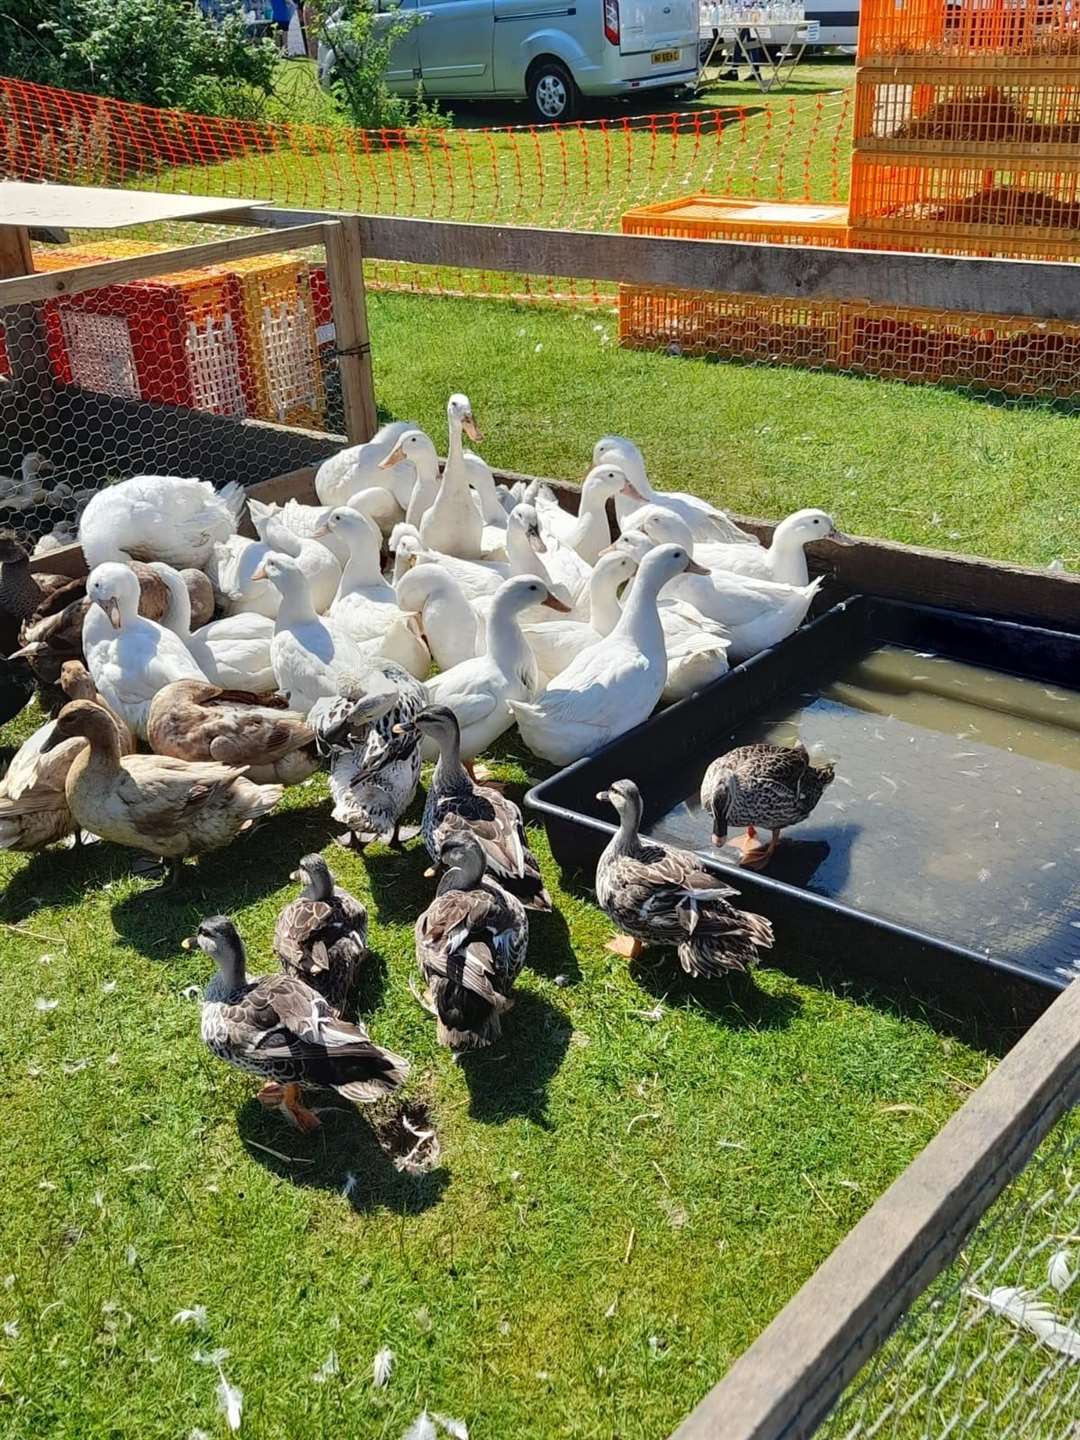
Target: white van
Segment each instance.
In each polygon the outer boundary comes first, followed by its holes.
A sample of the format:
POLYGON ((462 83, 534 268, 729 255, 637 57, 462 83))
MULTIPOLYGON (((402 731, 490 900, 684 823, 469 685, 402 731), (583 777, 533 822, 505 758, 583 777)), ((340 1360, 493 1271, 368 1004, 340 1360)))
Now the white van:
MULTIPOLYGON (((373 0, 380 13, 418 13, 420 22, 393 47, 387 74, 388 85, 395 93, 408 93, 422 83, 425 95, 450 99, 528 99, 535 118, 544 123, 572 120, 579 113, 582 97, 626 96, 641 91, 675 91, 697 83, 699 0, 419 0, 373 0)), ((320 53, 320 71, 324 78, 333 64, 332 52, 320 53)))

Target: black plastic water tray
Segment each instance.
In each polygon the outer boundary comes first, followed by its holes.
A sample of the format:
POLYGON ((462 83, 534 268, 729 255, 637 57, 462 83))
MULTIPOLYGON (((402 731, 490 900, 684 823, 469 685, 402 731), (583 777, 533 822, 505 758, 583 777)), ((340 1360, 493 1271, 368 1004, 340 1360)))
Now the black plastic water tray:
POLYGON ((695 850, 710 868, 740 889, 742 906, 770 916, 777 934, 776 955, 859 969, 1030 1017, 1080 973, 1080 695, 1080 635, 857 595, 835 606, 781 644, 737 667, 719 681, 532 788, 525 800, 545 822, 553 853, 564 870, 590 873, 613 830, 614 812, 594 796, 618 777, 635 779, 645 800, 644 834, 695 850), (736 867, 734 851, 716 849, 697 797, 707 763, 736 743, 797 737, 825 749, 838 776, 809 820, 789 831, 765 874, 736 867), (915 685, 890 700, 887 670, 879 704, 849 703, 853 671, 896 646, 908 653, 915 685), (953 730, 948 700, 942 706, 934 685, 963 698, 957 712, 974 720, 953 730), (1023 704, 1010 715, 1010 694, 1036 700, 1049 725, 1033 723, 1023 704), (932 697, 928 720, 909 702, 925 681, 932 697), (1016 687, 1015 677, 1037 683, 1037 688, 1016 687), (979 668, 959 673, 947 662, 979 668))

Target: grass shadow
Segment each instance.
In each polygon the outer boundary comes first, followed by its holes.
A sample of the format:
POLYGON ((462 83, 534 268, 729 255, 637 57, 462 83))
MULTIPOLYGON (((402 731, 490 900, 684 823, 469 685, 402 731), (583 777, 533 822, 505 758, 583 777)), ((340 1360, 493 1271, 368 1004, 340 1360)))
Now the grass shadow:
POLYGON ((109 882, 129 874, 130 858, 135 853, 103 842, 74 848, 51 847, 33 855, 27 864, 13 875, 0 896, 0 917, 10 923, 17 923, 41 908, 78 904, 85 892, 101 888, 109 882))
POLYGON ((567 921, 557 908, 549 912, 528 911, 529 931, 528 966, 536 973, 553 979, 558 976, 567 976, 572 983, 580 982, 582 974, 567 921))
POLYGON ((369 947, 368 952, 362 963, 359 975, 345 1006, 345 1018, 355 1021, 358 1017, 374 1013, 381 1005, 385 994, 388 977, 388 968, 384 956, 377 950, 369 947))
POLYGON ((753 975, 735 972, 714 981, 693 979, 682 970, 675 951, 649 948, 639 957, 629 963, 631 977, 646 991, 671 1008, 698 1010, 734 1029, 769 1031, 783 1029, 797 1017, 802 1007, 798 997, 790 994, 774 995, 758 987, 753 975))
POLYGON ((237 1112, 237 1128, 242 1142, 254 1162, 297 1187, 338 1191, 356 1213, 365 1214, 382 1208, 404 1215, 418 1215, 438 1203, 449 1180, 449 1172, 441 1166, 418 1176, 398 1171, 382 1149, 365 1114, 341 1100, 320 1110, 321 1128, 309 1135, 292 1129, 252 1097, 237 1112))
MULTIPOLYGON (((157 960, 174 958, 181 940, 192 932, 199 920, 211 914, 234 914, 260 897, 286 887, 301 855, 324 848, 332 826, 324 804, 281 812, 225 849, 185 865, 183 878, 175 890, 160 890, 150 885, 114 904, 111 914, 116 933, 142 955, 157 960)), ((115 846, 94 847, 115 853, 115 846)))
POLYGON ((526 989, 515 993, 515 1006, 503 1020, 502 1038, 493 1048, 463 1053, 459 1060, 470 1094, 469 1116, 483 1123, 498 1124, 520 1115, 547 1129, 551 1126, 546 1114, 549 1084, 559 1069, 570 1043, 572 1028, 567 1016, 543 997, 526 989))

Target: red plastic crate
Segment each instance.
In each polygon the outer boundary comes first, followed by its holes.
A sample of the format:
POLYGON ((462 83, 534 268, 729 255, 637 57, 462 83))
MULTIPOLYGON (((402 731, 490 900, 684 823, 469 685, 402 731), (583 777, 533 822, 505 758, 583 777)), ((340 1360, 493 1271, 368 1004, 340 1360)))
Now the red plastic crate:
POLYGON ((44 309, 52 365, 61 382, 111 395, 235 415, 247 413, 240 378, 237 332, 226 278, 207 272, 192 272, 118 284, 50 301, 44 309))

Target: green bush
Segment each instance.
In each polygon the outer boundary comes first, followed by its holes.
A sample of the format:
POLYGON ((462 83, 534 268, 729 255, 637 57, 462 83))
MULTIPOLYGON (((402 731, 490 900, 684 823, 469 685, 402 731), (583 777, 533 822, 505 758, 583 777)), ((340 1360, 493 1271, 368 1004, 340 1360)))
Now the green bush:
POLYGON ((441 111, 437 101, 428 101, 419 85, 414 98, 390 93, 384 76, 394 44, 423 20, 416 11, 391 11, 377 15, 370 0, 349 0, 329 28, 321 26, 322 39, 333 48, 336 58, 329 84, 334 98, 350 123, 361 128, 447 127, 451 122, 450 117, 441 111))
POLYGON ((0 72, 37 82, 162 107, 173 107, 209 113, 246 114, 271 87, 277 52, 269 42, 251 43, 238 15, 217 23, 207 19, 192 0, 17 0, 0 0, 0 72))

